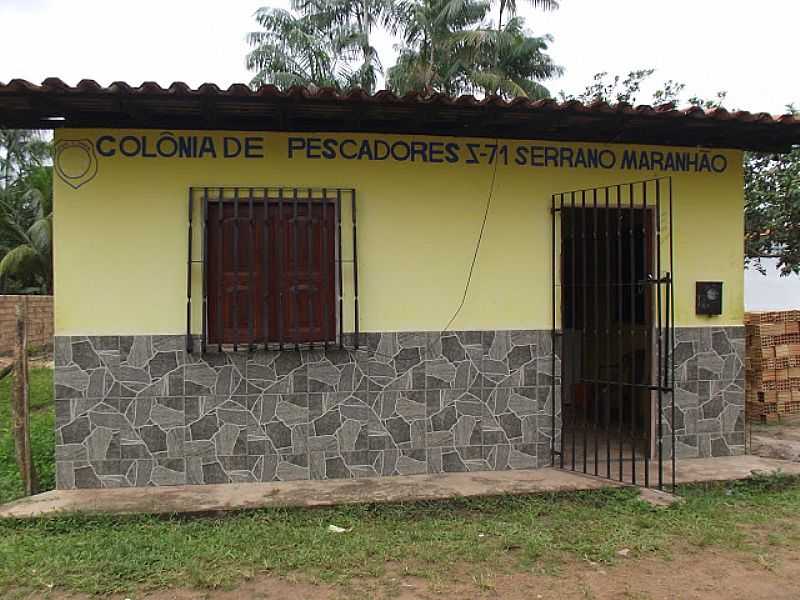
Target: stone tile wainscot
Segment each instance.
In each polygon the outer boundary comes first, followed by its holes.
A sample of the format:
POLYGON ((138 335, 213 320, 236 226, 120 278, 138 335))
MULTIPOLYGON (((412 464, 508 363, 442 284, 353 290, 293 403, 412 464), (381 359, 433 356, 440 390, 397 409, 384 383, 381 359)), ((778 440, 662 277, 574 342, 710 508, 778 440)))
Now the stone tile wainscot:
MULTIPOLYGON (((60 336, 55 339, 55 368, 57 485, 59 489, 365 477, 481 470, 499 470, 547 466, 551 463, 552 359, 550 330, 427 333, 421 332, 362 334, 362 349, 186 353, 184 336, 60 336)), ((744 448, 743 328, 678 330, 676 335, 677 391, 676 429, 679 457, 742 453, 744 448)), ((561 366, 556 360, 556 386, 561 366)))

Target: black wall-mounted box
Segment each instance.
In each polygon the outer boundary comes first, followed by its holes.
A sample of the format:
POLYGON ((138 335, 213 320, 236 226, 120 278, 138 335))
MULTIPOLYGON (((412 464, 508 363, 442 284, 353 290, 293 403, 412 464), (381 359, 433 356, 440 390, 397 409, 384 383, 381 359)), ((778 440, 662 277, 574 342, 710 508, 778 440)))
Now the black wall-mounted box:
POLYGON ((696 282, 696 314, 701 315, 713 316, 722 314, 723 290, 723 282, 696 282))

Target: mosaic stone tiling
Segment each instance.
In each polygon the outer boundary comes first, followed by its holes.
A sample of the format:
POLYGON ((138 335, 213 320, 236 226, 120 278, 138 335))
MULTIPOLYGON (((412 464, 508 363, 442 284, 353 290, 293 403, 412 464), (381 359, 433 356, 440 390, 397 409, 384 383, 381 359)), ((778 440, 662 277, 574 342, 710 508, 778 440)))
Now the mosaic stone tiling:
MULTIPOLYGON (((58 488, 79 488, 340 478, 540 467, 550 464, 552 344, 549 331, 500 331, 490 332, 406 333, 365 334, 362 350, 332 350, 187 354, 184 336, 57 337, 55 341, 56 449, 58 488)), ((676 329, 676 437, 678 458, 744 453, 744 327, 676 329)), ((668 452, 672 412, 664 410, 665 448, 668 452)), ((556 399, 560 392, 560 361, 556 359, 556 399)), ((556 444, 560 436, 557 419, 556 444)))
POLYGON ((56 449, 58 488, 80 488, 339 478, 539 467, 550 463, 552 345, 549 331, 499 331, 485 332, 364 334, 362 350, 299 350, 188 354, 183 336, 56 337, 55 342, 56 449))
MULTIPOLYGON (((745 327, 704 328, 676 328, 674 354, 676 368, 675 383, 675 417, 676 457, 683 458, 745 454, 745 327)), ((665 436, 669 436, 671 423, 671 411, 664 409, 665 436)))

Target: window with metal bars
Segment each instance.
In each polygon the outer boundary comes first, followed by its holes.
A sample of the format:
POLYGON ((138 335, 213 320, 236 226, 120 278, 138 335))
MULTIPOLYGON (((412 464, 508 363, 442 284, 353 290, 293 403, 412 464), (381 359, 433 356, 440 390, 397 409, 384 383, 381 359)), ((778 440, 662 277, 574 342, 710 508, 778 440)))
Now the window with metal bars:
POLYGON ((187 347, 193 350, 192 321, 193 263, 202 263, 202 348, 234 349, 343 346, 344 300, 343 262, 352 264, 347 278, 352 290, 353 324, 357 343, 358 317, 355 190, 326 188, 190 188, 189 211, 189 269, 187 323, 187 347), (347 206, 353 234, 347 245, 353 259, 343 261, 342 222, 343 204, 347 206), (200 261, 192 261, 193 227, 199 225, 197 215, 202 217, 202 251, 200 261))

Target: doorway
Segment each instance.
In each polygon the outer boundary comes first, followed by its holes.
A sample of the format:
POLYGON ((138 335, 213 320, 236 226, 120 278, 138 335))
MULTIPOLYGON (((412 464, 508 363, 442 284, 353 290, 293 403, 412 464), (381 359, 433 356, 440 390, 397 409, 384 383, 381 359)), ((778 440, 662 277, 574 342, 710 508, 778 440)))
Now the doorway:
POLYGON ((558 272, 553 301, 560 304, 561 382, 561 437, 553 459, 563 468, 647 486, 663 483, 663 429, 671 423, 670 411, 665 412, 664 394, 671 390, 670 355, 667 351, 671 339, 671 275, 663 246, 664 217, 672 213, 662 205, 662 179, 559 194, 554 199, 554 270, 558 272))

